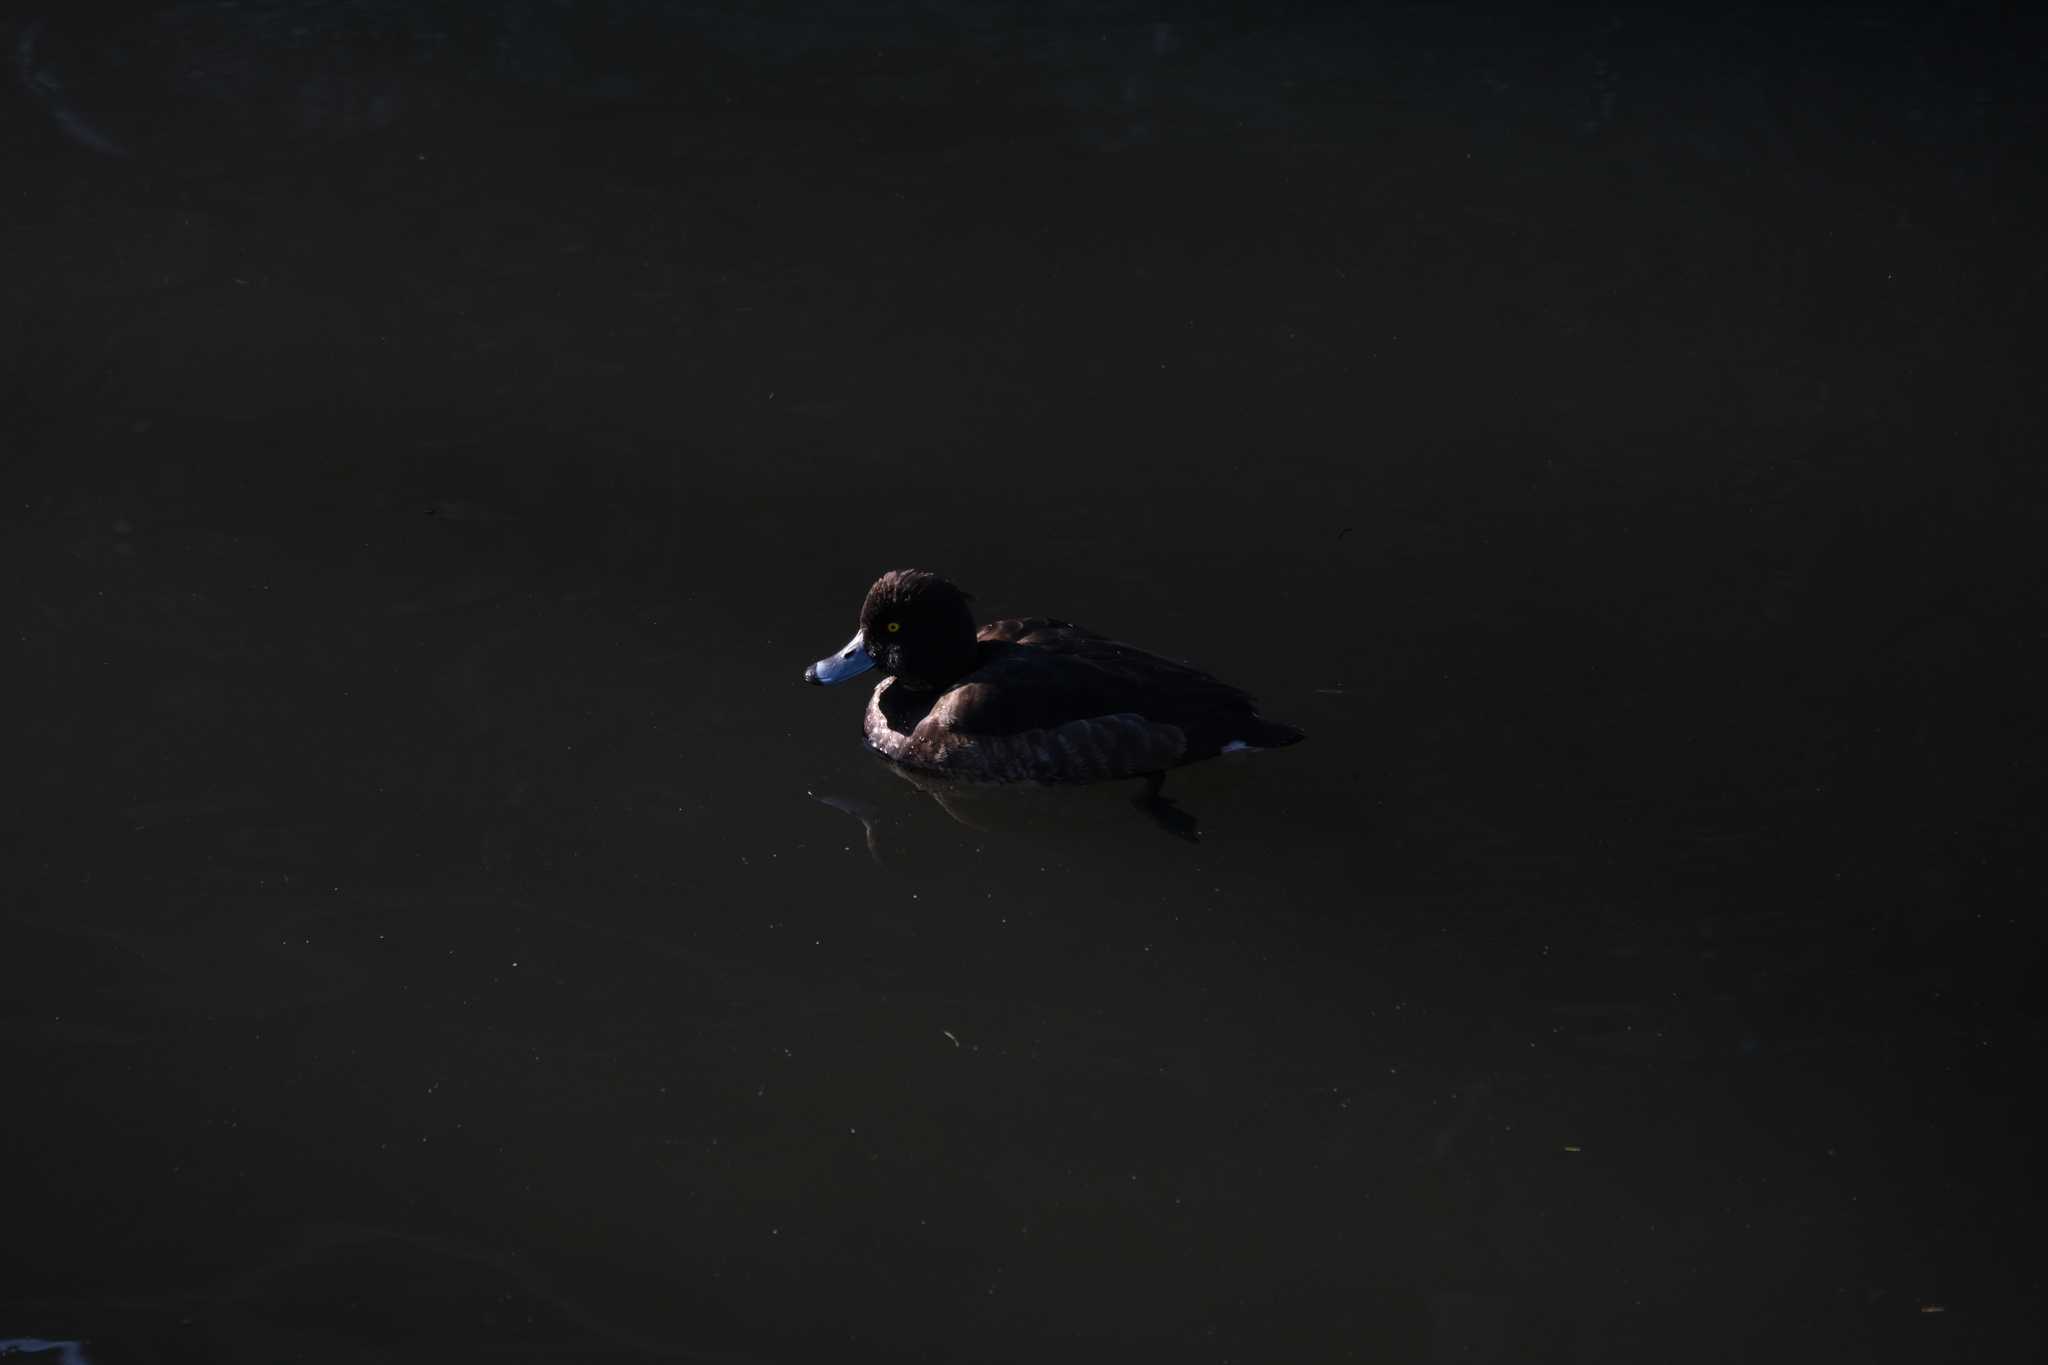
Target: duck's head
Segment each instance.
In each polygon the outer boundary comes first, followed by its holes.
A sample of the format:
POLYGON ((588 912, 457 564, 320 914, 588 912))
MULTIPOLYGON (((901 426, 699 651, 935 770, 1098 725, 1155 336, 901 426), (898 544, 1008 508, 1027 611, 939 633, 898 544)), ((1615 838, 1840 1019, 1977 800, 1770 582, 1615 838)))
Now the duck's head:
POLYGON ((803 678, 810 683, 831 685, 876 669, 916 688, 942 687, 972 670, 976 658, 976 630, 966 594, 941 576, 924 570, 906 569, 887 572, 870 588, 859 614, 859 629, 840 651, 807 667, 803 678))

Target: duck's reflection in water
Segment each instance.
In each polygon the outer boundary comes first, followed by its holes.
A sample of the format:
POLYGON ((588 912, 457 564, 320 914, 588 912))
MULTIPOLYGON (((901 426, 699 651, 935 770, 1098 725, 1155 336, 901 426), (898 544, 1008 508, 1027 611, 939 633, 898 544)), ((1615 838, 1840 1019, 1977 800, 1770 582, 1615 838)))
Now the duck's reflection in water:
MULTIPOLYGON (((876 764, 897 779, 921 791, 956 824, 983 834, 1026 834, 1097 832, 1128 820, 1134 806, 1164 832, 1192 843, 1201 840, 1199 819, 1163 793, 1161 775, 1104 783, 1080 784, 1000 783, 977 781, 909 768, 877 757, 876 764)), ((879 865, 888 867, 886 848, 899 826, 901 812, 886 802, 825 790, 806 792, 814 800, 861 822, 868 854, 879 865)))

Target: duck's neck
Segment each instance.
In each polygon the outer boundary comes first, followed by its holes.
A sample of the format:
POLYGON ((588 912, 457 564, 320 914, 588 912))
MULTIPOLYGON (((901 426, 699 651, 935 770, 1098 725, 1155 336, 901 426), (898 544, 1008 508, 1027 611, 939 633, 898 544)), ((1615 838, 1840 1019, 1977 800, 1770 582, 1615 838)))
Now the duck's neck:
POLYGON ((978 643, 970 634, 959 648, 942 654, 920 656, 917 661, 919 667, 916 673, 900 672, 896 675, 899 686, 917 691, 934 693, 944 691, 975 670, 980 661, 978 643))

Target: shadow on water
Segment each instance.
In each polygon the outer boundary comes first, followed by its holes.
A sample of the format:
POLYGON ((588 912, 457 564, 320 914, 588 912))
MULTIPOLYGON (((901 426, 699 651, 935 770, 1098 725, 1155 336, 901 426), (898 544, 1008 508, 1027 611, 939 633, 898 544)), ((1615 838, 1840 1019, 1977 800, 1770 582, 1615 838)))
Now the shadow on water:
POLYGON ((0 577, 13 643, 0 1048, 14 1118, 0 1192, 0 1339, 118 1361, 1044 1359, 1627 1361, 2031 1358, 2040 1313, 2020 1244, 2034 1219, 2025 1108, 2040 1038, 2040 923, 2011 890, 2036 858, 2039 389, 2016 342, 2039 295, 2039 105, 2021 59, 1889 13, 1851 30, 1804 18, 1467 24, 1423 14, 1116 21, 1112 43, 954 34, 984 6, 865 49, 793 20, 698 36, 689 84, 604 27, 655 35, 685 7, 621 4, 565 36, 565 6, 350 6, 228 6, 128 5, 104 42, 54 10, 16 53, 16 211, 0 218, 9 489, 0 577), (991 617, 1054 612, 1244 684, 1309 742, 1176 771, 1167 787, 1203 838, 1172 839, 1132 807, 1133 788, 930 793, 861 748, 859 698, 797 683, 882 568, 941 568, 991 617), (966 45, 991 82, 977 99, 918 55, 966 45))
MULTIPOLYGON (((1130 821, 1141 820, 1164 836, 1190 843, 1201 842, 1200 817, 1165 790, 1166 783, 1140 778, 1085 787, 1037 784, 1009 785, 971 782, 899 767, 877 757, 875 764, 895 779, 919 790, 959 828, 981 833, 1075 839, 1101 835, 1120 840, 1131 835, 1130 821)), ((860 822, 864 845, 879 867, 890 864, 882 851, 892 827, 904 822, 877 802, 852 795, 806 792, 811 798, 860 822)), ((1168 779, 1176 791, 1189 783, 1184 775, 1168 779)))

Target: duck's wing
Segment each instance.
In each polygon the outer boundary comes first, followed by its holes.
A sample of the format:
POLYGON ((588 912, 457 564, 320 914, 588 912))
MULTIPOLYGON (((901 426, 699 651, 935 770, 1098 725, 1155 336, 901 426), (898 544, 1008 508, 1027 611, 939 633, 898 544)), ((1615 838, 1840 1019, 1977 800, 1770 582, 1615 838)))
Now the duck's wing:
POLYGON ((961 698, 955 725, 1009 733, 1036 725, 1056 725, 1078 719, 1116 718, 1125 727, 1139 722, 1149 731, 1172 732, 1179 746, 1178 762, 1211 756, 1232 747, 1273 748, 1299 741, 1299 730, 1259 717, 1256 700, 1247 692, 1194 667, 1063 623, 1022 623, 1016 645, 985 647, 986 664, 968 681, 988 684, 988 693, 961 698))
POLYGON ((984 649, 982 666, 974 676, 1002 684, 1088 697, 1114 711, 1181 703, 1197 711, 1253 706, 1252 696, 1199 669, 1108 638, 1071 622, 1045 617, 999 619, 981 628, 976 638, 985 645, 1016 645, 1016 650, 984 649))
POLYGON ((1050 617, 1002 618, 982 626, 977 633, 977 640, 986 643, 1028 644, 1035 647, 1059 650, 1070 649, 1083 642, 1103 639, 1100 635, 1070 622, 1050 617))
POLYGON ((1105 716, 1139 716, 1148 722, 1205 731, 1212 722, 1253 714, 1253 700, 1246 692, 1191 666, 1060 623, 1056 628, 1028 628, 1012 643, 983 643, 980 666, 949 694, 951 726, 976 735, 1004 735, 1105 716))

